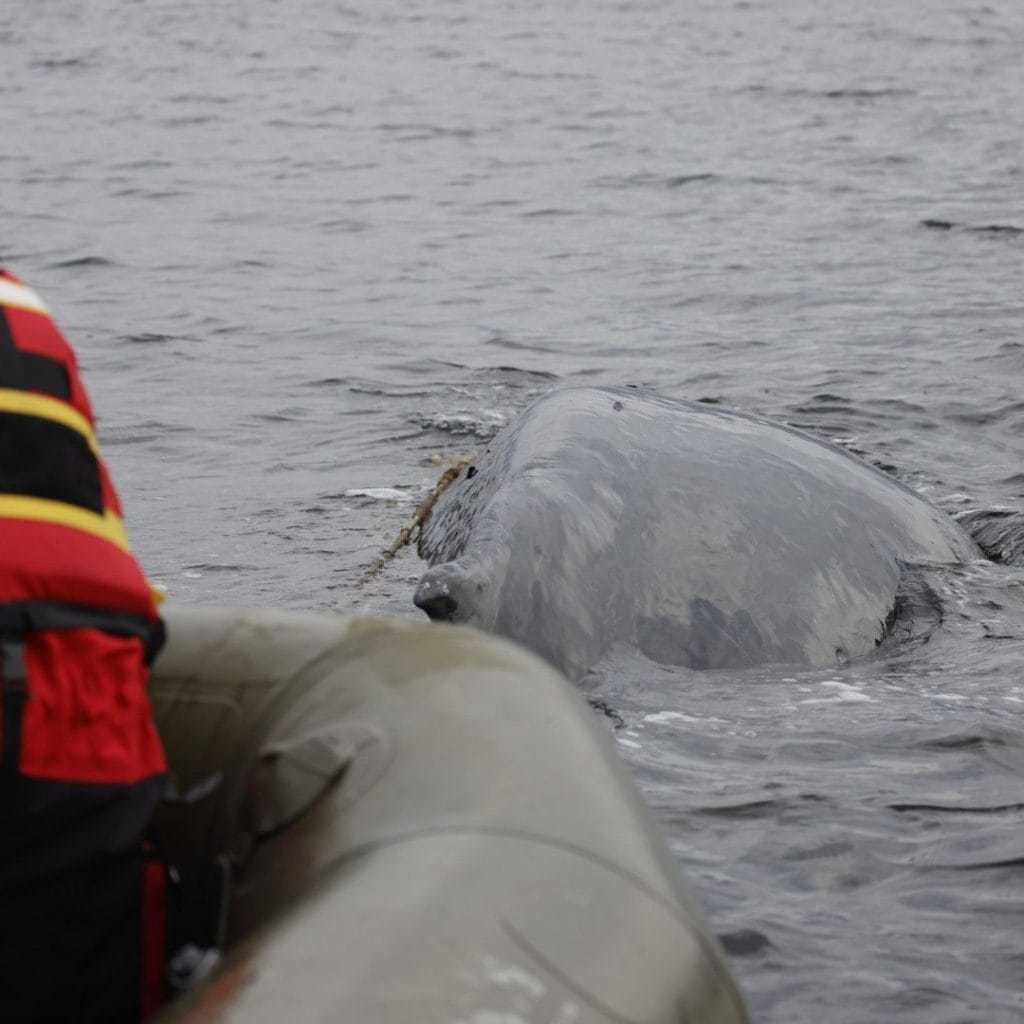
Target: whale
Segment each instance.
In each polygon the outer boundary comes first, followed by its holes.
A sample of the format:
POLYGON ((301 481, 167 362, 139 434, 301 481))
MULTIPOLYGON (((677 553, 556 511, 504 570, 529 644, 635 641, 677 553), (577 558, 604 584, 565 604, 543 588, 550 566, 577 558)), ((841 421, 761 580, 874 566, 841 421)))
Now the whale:
POLYGON ((937 566, 959 564, 983 557, 973 540, 950 517, 900 482, 838 447, 788 426, 707 403, 689 402, 629 387, 559 387, 535 400, 495 437, 438 499, 420 532, 417 552, 429 564, 416 589, 413 602, 433 620, 466 623, 519 642, 578 681, 615 646, 637 651, 655 662, 698 670, 739 669, 768 665, 827 666, 870 655, 892 636, 921 636, 901 620, 931 607, 930 630, 942 616, 918 589, 908 595, 907 584, 937 566))

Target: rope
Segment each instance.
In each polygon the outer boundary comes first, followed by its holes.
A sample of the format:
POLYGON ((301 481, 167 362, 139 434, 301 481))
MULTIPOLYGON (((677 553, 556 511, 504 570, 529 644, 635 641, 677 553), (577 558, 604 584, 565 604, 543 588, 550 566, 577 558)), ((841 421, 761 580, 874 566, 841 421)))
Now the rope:
POLYGON ((463 458, 452 463, 443 473, 431 491, 418 506, 409 525, 401 529, 397 538, 367 571, 360 581, 360 585, 367 583, 379 575, 386 565, 397 556, 400 551, 418 538, 437 501, 441 496, 470 464, 471 459, 463 458))

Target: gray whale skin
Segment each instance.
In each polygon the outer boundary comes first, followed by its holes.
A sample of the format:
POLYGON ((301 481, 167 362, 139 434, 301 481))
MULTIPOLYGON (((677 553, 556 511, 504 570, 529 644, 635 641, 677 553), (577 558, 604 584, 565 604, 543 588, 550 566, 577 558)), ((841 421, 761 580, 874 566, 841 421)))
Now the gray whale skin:
POLYGON ((440 498, 423 530, 418 551, 432 566, 421 579, 414 600, 431 618, 468 623, 522 643, 577 680, 614 645, 632 647, 657 662, 699 669, 740 668, 771 664, 824 666, 871 653, 895 625, 899 585, 907 565, 961 562, 980 557, 979 549, 951 519, 901 484, 830 444, 758 418, 627 388, 556 388, 526 408, 440 498))

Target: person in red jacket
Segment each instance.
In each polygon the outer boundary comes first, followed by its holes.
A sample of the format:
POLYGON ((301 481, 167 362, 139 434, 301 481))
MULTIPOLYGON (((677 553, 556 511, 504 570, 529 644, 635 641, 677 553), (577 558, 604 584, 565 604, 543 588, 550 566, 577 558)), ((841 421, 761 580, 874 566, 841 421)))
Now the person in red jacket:
POLYGON ((164 968, 155 903, 144 904, 144 888, 157 892, 160 877, 147 868, 143 839, 162 789, 166 763, 147 694, 148 668, 164 637, 153 594, 126 540, 120 504, 98 447, 93 413, 72 352, 37 295, 9 273, 0 271, 0 1021, 136 1022, 158 1006, 164 968))

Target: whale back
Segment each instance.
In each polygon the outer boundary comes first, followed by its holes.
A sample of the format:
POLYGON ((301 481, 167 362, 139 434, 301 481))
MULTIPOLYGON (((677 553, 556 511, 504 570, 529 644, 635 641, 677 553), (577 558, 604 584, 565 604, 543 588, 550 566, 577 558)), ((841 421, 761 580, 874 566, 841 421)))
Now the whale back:
POLYGON ((446 617, 475 624, 524 643, 578 678, 614 643, 630 644, 658 662, 698 668, 732 668, 771 663, 823 665, 870 653, 887 631, 904 565, 959 562, 979 555, 976 547, 951 519, 901 484, 840 449, 797 431, 745 415, 626 389, 570 388, 549 393, 527 408, 440 500, 421 537, 420 553, 433 564, 416 594, 421 608, 446 589, 446 617))

